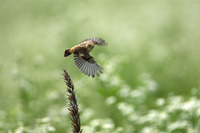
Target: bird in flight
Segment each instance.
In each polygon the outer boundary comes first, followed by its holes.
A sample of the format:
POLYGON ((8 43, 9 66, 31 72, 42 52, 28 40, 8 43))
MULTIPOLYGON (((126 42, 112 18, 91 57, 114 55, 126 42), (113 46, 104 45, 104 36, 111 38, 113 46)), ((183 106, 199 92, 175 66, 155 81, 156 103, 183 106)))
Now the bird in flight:
POLYGON ((101 46, 105 46, 106 44, 104 40, 100 38, 90 38, 92 39, 87 39, 81 42, 77 45, 73 47, 70 49, 66 49, 64 53, 64 57, 66 57, 72 54, 73 53, 74 60, 77 67, 85 74, 89 76, 95 77, 95 75, 99 76, 99 73, 102 73, 103 68, 99 66, 91 55, 89 54, 93 49, 95 45, 101 46))

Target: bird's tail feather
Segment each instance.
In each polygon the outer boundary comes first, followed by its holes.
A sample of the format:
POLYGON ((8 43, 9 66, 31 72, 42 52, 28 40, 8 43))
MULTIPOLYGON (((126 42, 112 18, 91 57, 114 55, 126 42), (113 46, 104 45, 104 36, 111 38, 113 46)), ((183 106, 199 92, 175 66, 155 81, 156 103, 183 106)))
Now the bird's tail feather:
POLYGON ((64 53, 64 57, 68 57, 67 56, 71 55, 70 49, 66 49, 64 53))

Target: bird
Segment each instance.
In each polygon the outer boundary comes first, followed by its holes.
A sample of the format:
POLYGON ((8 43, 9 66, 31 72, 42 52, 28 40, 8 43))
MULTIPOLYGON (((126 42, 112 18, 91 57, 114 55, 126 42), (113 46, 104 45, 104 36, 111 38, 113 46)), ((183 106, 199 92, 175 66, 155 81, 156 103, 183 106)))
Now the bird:
POLYGON ((102 73, 103 68, 97 64, 93 57, 89 54, 93 49, 95 46, 96 45, 100 46, 104 46, 108 44, 103 39, 99 38, 91 38, 83 41, 71 48, 64 51, 64 57, 68 57, 69 55, 73 54, 74 61, 76 65, 81 71, 82 72, 86 75, 91 76, 94 78, 96 74, 98 76, 103 73, 103 71, 102 73))

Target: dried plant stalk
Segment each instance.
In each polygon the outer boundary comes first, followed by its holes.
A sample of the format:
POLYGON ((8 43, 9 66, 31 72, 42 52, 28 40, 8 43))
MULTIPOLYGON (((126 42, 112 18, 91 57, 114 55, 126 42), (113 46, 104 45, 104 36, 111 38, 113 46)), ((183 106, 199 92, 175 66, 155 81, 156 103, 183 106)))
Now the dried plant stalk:
POLYGON ((66 70, 63 70, 64 74, 63 73, 64 80, 67 86, 67 90, 68 94, 67 94, 69 101, 68 109, 70 113, 71 117, 72 118, 70 118, 72 122, 71 121, 72 131, 74 133, 82 133, 80 121, 80 117, 79 117, 80 115, 78 106, 77 101, 76 94, 75 92, 73 83, 69 75, 66 70))

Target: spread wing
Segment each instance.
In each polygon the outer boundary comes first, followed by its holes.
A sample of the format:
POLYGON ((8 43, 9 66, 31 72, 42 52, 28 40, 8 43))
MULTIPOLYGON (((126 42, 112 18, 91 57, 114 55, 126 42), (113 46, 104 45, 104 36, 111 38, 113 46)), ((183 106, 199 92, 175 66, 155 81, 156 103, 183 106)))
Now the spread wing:
POLYGON ((89 76, 92 76, 94 79, 95 75, 99 76, 99 73, 102 73, 102 69, 103 71, 102 67, 99 66, 94 60, 92 56, 89 57, 91 58, 87 58, 83 56, 81 56, 78 54, 74 54, 74 60, 77 67, 85 74, 89 76))
POLYGON ((106 41, 100 38, 91 38, 89 39, 83 40, 86 41, 90 40, 94 42, 95 42, 96 45, 103 46, 108 44, 105 42, 106 41))

